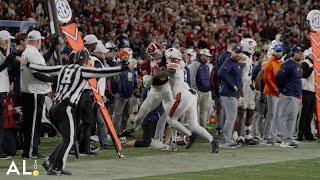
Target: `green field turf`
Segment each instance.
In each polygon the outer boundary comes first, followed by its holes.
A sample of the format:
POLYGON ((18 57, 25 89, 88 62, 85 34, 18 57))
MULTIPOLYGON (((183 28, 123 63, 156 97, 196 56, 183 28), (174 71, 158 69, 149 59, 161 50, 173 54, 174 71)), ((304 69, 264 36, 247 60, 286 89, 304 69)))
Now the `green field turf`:
MULTIPOLYGON (((204 139, 198 139, 195 145, 189 151, 183 147, 179 147, 178 152, 166 152, 150 148, 124 148, 123 153, 127 157, 119 159, 113 148, 99 151, 99 155, 92 157, 81 157, 77 160, 74 156, 69 156, 66 169, 71 171, 74 175, 70 179, 130 179, 134 178, 139 179, 213 179, 224 178, 221 180, 230 179, 314 179, 320 179, 320 145, 315 142, 306 142, 302 143, 300 148, 294 149, 289 149, 277 147, 271 147, 262 145, 241 147, 235 150, 225 149, 220 149, 220 153, 212 155, 210 152, 210 145, 204 139)), ((19 151, 18 155, 10 160, 0 160, 0 180, 5 179, 33 179, 36 177, 28 176, 4 176, 12 160, 16 162, 21 171, 22 164, 21 151, 19 151)), ((42 143, 40 147, 40 152, 47 156, 59 141, 59 137, 53 138, 42 138, 42 143)), ((45 176, 45 170, 40 166, 40 175, 37 179, 56 179, 56 178, 45 176)), ((27 162, 27 170, 32 170, 34 160, 29 159, 27 162)), ((142 135, 138 133, 134 136, 139 137, 142 135)), ((39 166, 43 160, 38 160, 39 166)))
POLYGON ((152 180, 176 179, 178 180, 208 179, 235 180, 270 180, 268 179, 277 180, 282 180, 286 179, 293 180, 315 180, 320 179, 320 158, 315 158, 313 159, 299 160, 282 162, 278 163, 270 163, 257 165, 245 166, 230 168, 226 168, 213 170, 193 172, 181 173, 157 176, 152 176, 141 178, 137 178, 135 179, 152 180))

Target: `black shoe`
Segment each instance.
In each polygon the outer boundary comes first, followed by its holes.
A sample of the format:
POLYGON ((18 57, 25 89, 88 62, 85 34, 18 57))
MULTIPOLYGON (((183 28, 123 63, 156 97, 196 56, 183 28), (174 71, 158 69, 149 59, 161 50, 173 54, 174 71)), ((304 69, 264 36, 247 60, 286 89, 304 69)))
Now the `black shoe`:
POLYGON ((245 144, 248 145, 255 145, 259 144, 259 142, 254 140, 255 139, 245 139, 245 144))
POLYGON ((218 153, 219 145, 218 141, 217 141, 214 139, 211 141, 212 153, 218 153))
POLYGON ((48 158, 46 158, 42 164, 42 165, 45 169, 47 171, 50 169, 51 165, 51 164, 48 158))
POLYGON ((243 138, 239 138, 236 142, 237 142, 237 144, 241 146, 245 144, 245 140, 244 142, 243 138))
POLYGON ((295 140, 300 141, 302 141, 305 140, 301 137, 299 137, 295 140))
POLYGON ((1 161, 2 160, 10 159, 12 157, 10 156, 5 154, 1 154, 0 157, 1 161))
POLYGON ((187 149, 192 148, 190 147, 194 144, 197 137, 197 135, 193 133, 191 134, 193 135, 189 136, 189 142, 186 148, 187 149))
POLYGON ((41 159, 45 158, 42 154, 38 153, 36 154, 32 154, 31 158, 34 159, 41 159))
POLYGON ((80 152, 80 156, 94 156, 99 155, 95 152, 90 151, 88 152, 80 152))
POLYGON ((47 171, 47 175, 56 176, 63 176, 63 175, 67 176, 71 176, 72 174, 72 173, 67 171, 61 170, 56 170, 50 169, 47 171))

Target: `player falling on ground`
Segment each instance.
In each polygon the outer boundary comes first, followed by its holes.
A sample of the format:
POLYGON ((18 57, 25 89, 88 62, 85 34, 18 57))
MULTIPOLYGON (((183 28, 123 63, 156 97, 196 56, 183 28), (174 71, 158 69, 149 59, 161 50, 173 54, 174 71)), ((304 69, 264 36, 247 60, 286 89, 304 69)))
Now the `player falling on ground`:
POLYGON ((57 92, 52 107, 49 112, 50 120, 62 135, 62 142, 57 145, 57 146, 48 158, 42 164, 47 171, 47 175, 71 175, 71 173, 64 170, 69 152, 74 143, 75 131, 75 110, 81 95, 87 83, 87 79, 94 78, 111 77, 120 74, 122 67, 100 68, 85 67, 83 66, 89 59, 89 55, 88 51, 83 49, 76 52, 75 58, 73 63, 65 66, 45 66, 28 63, 23 59, 19 59, 20 62, 28 67, 33 71, 53 76, 58 76, 57 92))
MULTIPOLYGON (((150 63, 149 61, 150 74, 148 78, 144 78, 144 83, 151 84, 151 87, 146 99, 143 102, 135 119, 134 127, 134 131, 138 130, 142 121, 151 111, 155 109, 162 104, 164 110, 162 116, 167 114, 167 110, 172 106, 174 100, 169 82, 168 81, 168 76, 172 74, 172 69, 171 72, 166 69, 166 64, 161 46, 155 43, 151 43, 147 48, 147 52, 146 52, 149 57, 150 63)), ((155 141, 160 145, 162 144, 160 135, 156 134, 163 134, 164 128, 165 128, 166 118, 161 118, 158 122, 155 136, 159 137, 155 141)), ((128 132, 132 132, 132 130, 124 130, 128 132)))
POLYGON ((197 115, 197 95, 196 91, 190 88, 184 79, 184 70, 185 64, 182 58, 181 52, 175 48, 170 48, 165 52, 165 56, 168 64, 167 65, 168 69, 174 69, 175 73, 169 77, 172 88, 173 95, 175 96, 175 101, 170 109, 169 114, 169 118, 167 122, 174 128, 190 137, 189 143, 186 149, 189 149, 192 145, 194 143, 196 134, 201 136, 208 140, 211 144, 212 149, 212 153, 217 153, 219 145, 217 141, 213 138, 211 134, 207 132, 205 128, 201 127, 198 122, 197 115), (187 120, 190 126, 191 131, 179 122, 179 118, 180 118, 185 114, 187 120))
POLYGON ((243 88, 243 94, 241 98, 240 96, 239 103, 238 114, 237 119, 235 125, 235 133, 238 134, 234 136, 239 136, 237 140, 238 143, 244 143, 248 145, 256 145, 258 142, 254 140, 252 136, 251 137, 252 122, 255 106, 255 95, 252 87, 252 75, 251 70, 252 72, 253 61, 252 57, 256 50, 257 45, 255 41, 251 38, 245 38, 241 40, 240 44, 243 50, 244 58, 245 56, 245 61, 241 61, 243 72, 242 80, 243 88), (246 114, 245 125, 245 141, 243 141, 242 132, 242 126, 244 115, 245 114, 246 114))

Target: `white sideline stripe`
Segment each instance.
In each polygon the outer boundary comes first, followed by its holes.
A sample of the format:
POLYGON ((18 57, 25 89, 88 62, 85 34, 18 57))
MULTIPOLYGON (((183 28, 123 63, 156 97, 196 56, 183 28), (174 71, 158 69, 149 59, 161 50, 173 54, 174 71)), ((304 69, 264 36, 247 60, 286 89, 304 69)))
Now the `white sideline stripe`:
POLYGON ((74 123, 73 116, 71 112, 71 107, 69 106, 67 106, 66 111, 69 121, 70 133, 69 131, 70 135, 69 139, 70 141, 68 145, 63 157, 63 163, 62 168, 64 171, 66 163, 68 155, 72 146, 74 142, 74 123))

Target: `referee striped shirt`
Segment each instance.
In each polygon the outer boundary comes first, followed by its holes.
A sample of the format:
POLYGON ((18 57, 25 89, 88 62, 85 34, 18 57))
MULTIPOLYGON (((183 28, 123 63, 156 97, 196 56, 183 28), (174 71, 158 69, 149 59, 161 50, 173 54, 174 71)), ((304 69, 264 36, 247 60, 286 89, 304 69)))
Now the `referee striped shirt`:
POLYGON ((55 99, 53 100, 56 102, 60 102, 64 100, 68 100, 72 104, 77 105, 78 102, 87 82, 87 79, 94 78, 111 77, 120 74, 121 70, 121 67, 111 67, 103 68, 85 67, 77 64, 73 64, 62 66, 46 66, 29 63, 26 65, 33 71, 50 75, 54 76, 58 76, 58 81, 55 99))

